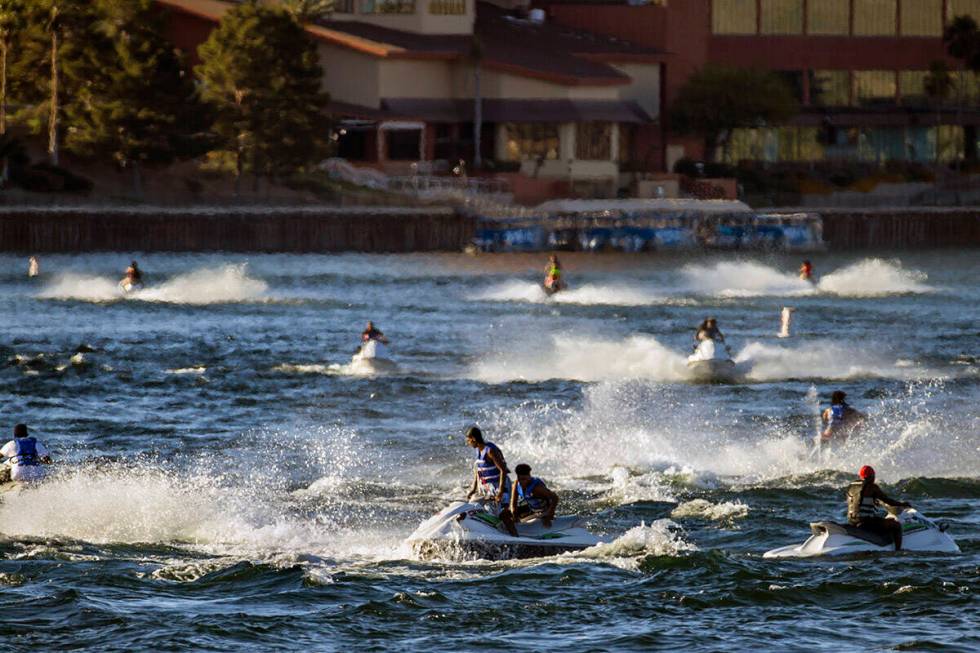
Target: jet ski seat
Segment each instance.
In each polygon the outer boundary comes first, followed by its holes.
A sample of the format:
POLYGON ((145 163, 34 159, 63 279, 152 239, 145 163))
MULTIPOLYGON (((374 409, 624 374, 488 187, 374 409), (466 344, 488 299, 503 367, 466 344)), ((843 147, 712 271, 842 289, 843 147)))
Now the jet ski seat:
POLYGON ((887 546, 893 543, 892 538, 888 535, 883 535, 876 533, 848 524, 840 524, 832 522, 817 522, 811 524, 811 531, 813 535, 821 535, 825 533, 832 534, 839 534, 848 536, 867 541, 878 546, 887 546))

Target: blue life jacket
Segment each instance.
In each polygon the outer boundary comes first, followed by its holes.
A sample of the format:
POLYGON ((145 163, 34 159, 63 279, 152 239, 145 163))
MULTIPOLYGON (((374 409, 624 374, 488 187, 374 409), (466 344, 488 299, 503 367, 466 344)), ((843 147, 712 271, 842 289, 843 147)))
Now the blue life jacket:
POLYGON ((496 488, 499 488, 501 480, 501 471, 494 463, 487 458, 487 454, 492 450, 497 456, 499 461, 503 461, 503 456, 499 448, 494 444, 490 442, 486 442, 482 450, 476 449, 476 468, 481 484, 485 485, 492 485, 496 488))
POLYGON ((842 426, 844 422, 846 405, 842 404, 833 404, 830 408, 831 412, 830 427, 834 428, 842 426))
POLYGON ((533 477, 526 488, 523 488, 519 482, 517 484, 517 490, 519 498, 526 503, 532 512, 543 512, 549 503, 546 500, 533 496, 533 491, 537 485, 543 485, 539 478, 533 477))
POLYGON ((25 438, 14 438, 15 450, 15 454, 11 458, 12 464, 20 466, 36 466, 40 464, 40 460, 37 451, 37 440, 33 437, 25 438))

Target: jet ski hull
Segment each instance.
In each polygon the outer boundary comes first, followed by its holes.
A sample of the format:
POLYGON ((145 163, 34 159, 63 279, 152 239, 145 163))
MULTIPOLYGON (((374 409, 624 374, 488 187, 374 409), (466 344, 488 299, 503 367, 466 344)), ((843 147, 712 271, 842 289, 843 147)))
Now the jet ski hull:
POLYGON ((388 357, 387 348, 383 343, 376 340, 369 340, 362 345, 358 353, 353 356, 350 367, 355 374, 377 374, 390 373, 397 370, 398 366, 392 359, 388 357))
POLYGON ((603 541, 584 528, 579 518, 574 516, 557 517, 549 528, 538 519, 517 523, 518 537, 511 536, 504 530, 500 521, 480 504, 456 502, 422 524, 407 540, 411 548, 413 557, 423 560, 442 559, 481 559, 498 560, 534 558, 587 549, 603 541))
MULTIPOLYGON (((802 545, 782 547, 765 552, 763 558, 807 558, 829 556, 839 556, 864 553, 886 553, 894 551, 894 546, 890 538, 882 537, 852 526, 830 522, 811 523, 812 535, 802 545)), ((903 512, 898 519, 903 526, 903 550, 927 552, 960 553, 958 545, 945 531, 944 527, 922 515, 912 508, 903 512)))
POLYGON ((693 380, 703 382, 726 381, 733 381, 736 377, 736 367, 734 361, 727 360, 714 360, 688 361, 687 365, 693 380))

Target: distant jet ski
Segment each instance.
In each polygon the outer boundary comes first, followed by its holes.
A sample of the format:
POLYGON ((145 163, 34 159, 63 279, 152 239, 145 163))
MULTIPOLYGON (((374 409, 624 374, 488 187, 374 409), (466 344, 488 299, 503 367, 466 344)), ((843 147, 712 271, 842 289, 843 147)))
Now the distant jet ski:
POLYGON ((559 279, 548 276, 542 284, 542 287, 546 295, 552 296, 568 288, 565 283, 559 279))
POLYGON ((124 294, 129 294, 138 291, 145 289, 142 281, 130 279, 129 277, 125 277, 117 284, 124 294))
POLYGON ((581 518, 577 516, 563 516, 555 518, 549 529, 537 518, 517 523, 518 537, 513 537, 506 532, 500 519, 487 511, 483 504, 457 501, 423 523, 407 540, 417 558, 424 560, 439 558, 481 558, 495 560, 533 558, 586 549, 604 541, 585 529, 581 518))
POLYGON ((736 375, 736 365, 731 359, 726 346, 721 346, 712 339, 707 339, 699 342, 693 354, 688 357, 687 365, 694 380, 699 381, 732 381, 736 375))
POLYGON ((366 374, 376 374, 396 371, 399 367, 390 356, 387 345, 379 340, 375 339, 370 339, 362 343, 359 350, 353 357, 351 361, 351 368, 355 373, 366 374))
MULTIPOLYGON (((826 556, 836 556, 871 552, 894 553, 894 545, 890 535, 879 535, 851 525, 832 522, 818 522, 810 524, 812 535, 801 545, 780 547, 766 552, 763 558, 804 558, 826 556)), ((960 549, 951 536, 946 533, 946 526, 929 519, 913 508, 903 510, 897 517, 893 514, 888 517, 899 520, 903 528, 902 550, 953 553, 959 553, 960 549)))

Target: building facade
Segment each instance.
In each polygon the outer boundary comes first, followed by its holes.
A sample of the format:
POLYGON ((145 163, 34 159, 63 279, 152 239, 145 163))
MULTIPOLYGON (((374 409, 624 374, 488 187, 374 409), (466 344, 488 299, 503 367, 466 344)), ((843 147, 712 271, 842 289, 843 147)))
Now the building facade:
MULTIPOLYGON (((944 29, 954 16, 969 15, 980 21, 980 0, 657 0, 641 7, 629 2, 537 0, 553 22, 627 40, 668 53, 664 66, 664 110, 693 72, 709 64, 761 68, 781 74, 796 93, 804 110, 788 124, 735 130, 720 155, 731 162, 747 159, 770 161, 816 161, 828 159, 857 159, 867 161, 909 160, 923 162, 948 162, 963 158, 975 159, 980 142, 980 81, 975 74, 961 69, 961 63, 946 56, 942 37, 944 29), (952 71, 953 90, 945 99, 929 98, 926 81, 931 63, 944 60, 952 71)), ((671 134, 668 119, 660 121, 665 145, 662 165, 668 169, 681 157, 701 158, 704 154, 700 141, 671 134)))
MULTIPOLYGON (((478 140, 480 155, 488 169, 521 171, 526 177, 590 185, 593 192, 615 194, 622 162, 643 159, 658 161, 663 157, 658 121, 661 107, 661 68, 666 55, 656 48, 549 22, 542 14, 475 0, 340 0, 331 18, 306 27, 316 41, 324 70, 323 88, 330 96, 331 126, 340 157, 395 173, 423 170, 445 171, 474 160, 478 140), (473 126, 479 111, 482 125, 478 139, 473 126)), ((169 13, 170 37, 191 56, 234 2, 223 0, 156 0, 169 13)))

